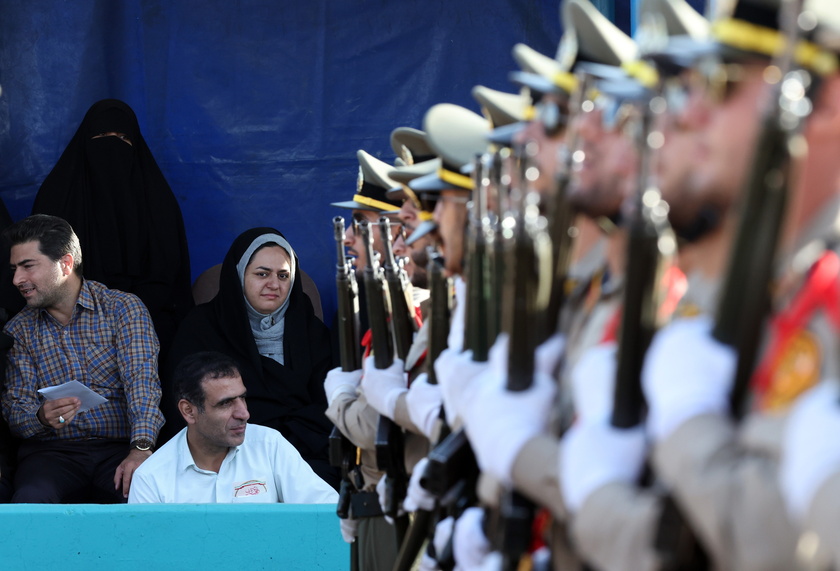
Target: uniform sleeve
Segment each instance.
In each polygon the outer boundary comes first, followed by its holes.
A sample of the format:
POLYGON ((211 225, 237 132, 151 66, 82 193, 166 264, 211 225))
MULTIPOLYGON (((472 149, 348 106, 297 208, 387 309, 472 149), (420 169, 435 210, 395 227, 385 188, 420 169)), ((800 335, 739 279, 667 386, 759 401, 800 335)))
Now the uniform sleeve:
POLYGON ((802 531, 815 533, 819 540, 818 549, 814 556, 817 561, 828 560, 834 565, 813 565, 813 569, 836 568, 840 560, 840 528, 837 524, 837 515, 840 508, 840 472, 827 479, 820 487, 814 497, 807 513, 802 531))
POLYGON ((336 397, 331 405, 327 408, 326 415, 354 445, 367 450, 375 450, 375 439, 379 416, 378 412, 369 405, 363 395, 356 396, 345 393, 336 397))
POLYGON ((148 312, 139 300, 132 297, 118 304, 116 349, 118 356, 119 368, 128 406, 128 416, 131 429, 130 441, 144 438, 155 442, 164 420, 159 407, 161 396, 161 386, 158 374, 158 359, 159 345, 151 319, 148 312))
POLYGON ((662 500, 651 491, 616 482, 601 487, 589 496, 571 522, 572 540, 580 556, 588 563, 598 569, 608 569, 612 571, 654 571, 659 568, 658 559, 654 550, 654 541, 662 500))
POLYGON ((274 460, 273 472, 275 479, 275 485, 280 494, 282 503, 301 504, 335 504, 338 500, 338 495, 332 487, 316 475, 308 463, 304 461, 297 450, 277 432, 272 442, 276 450, 272 456, 274 460))
POLYGON ((3 413, 13 434, 21 438, 29 438, 48 434, 53 432, 52 428, 44 427, 37 418, 37 412, 41 406, 41 402, 35 389, 36 383, 36 368, 28 347, 23 344, 19 335, 12 331, 6 331, 16 339, 13 346, 8 352, 6 368, 6 379, 2 403, 3 413))
POLYGON ((562 498, 558 470, 559 443, 557 439, 543 434, 528 441, 516 457, 512 469, 512 476, 514 487, 521 493, 533 501, 549 509, 557 520, 564 521, 568 515, 562 498))
POLYGON ((423 435, 422 431, 411 421, 409 414, 406 397, 406 393, 404 392, 398 397, 395 408, 394 415, 394 422, 402 428, 411 432, 417 435, 423 435))
POLYGON ((719 568, 771 571, 795 569, 795 550, 798 535, 786 512, 778 483, 778 461, 772 454, 743 446, 735 427, 728 418, 712 414, 696 416, 685 422, 654 449, 654 470, 673 494, 684 515, 719 568))

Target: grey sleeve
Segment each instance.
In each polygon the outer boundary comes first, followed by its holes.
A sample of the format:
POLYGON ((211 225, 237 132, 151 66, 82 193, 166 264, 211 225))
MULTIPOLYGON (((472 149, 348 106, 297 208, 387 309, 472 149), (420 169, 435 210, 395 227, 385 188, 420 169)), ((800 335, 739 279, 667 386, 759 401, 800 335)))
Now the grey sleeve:
POLYGON ((709 414, 697 416, 687 421, 654 449, 653 464, 657 475, 674 496, 688 522, 700 539, 718 568, 751 571, 789 570, 795 568, 795 550, 798 535, 786 512, 777 481, 778 460, 768 449, 752 449, 740 438, 739 431, 744 431, 744 423, 737 428, 727 417, 709 414))

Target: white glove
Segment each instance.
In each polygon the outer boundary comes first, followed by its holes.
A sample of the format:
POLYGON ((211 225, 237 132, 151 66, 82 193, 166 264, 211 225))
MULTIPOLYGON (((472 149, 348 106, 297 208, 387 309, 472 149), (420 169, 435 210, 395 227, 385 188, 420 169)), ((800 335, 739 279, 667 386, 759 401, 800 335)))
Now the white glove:
POLYGON ((803 520, 816 493, 828 478, 840 471, 840 443, 836 440, 840 430, 840 392, 835 381, 826 381, 806 393, 797 400, 788 419, 783 439, 780 472, 781 491, 789 512, 798 522, 803 520))
MULTIPOLYGON (((386 490, 387 488, 386 483, 387 475, 383 475, 377 483, 375 490, 376 490, 381 510, 385 513, 386 507, 386 490)), ((392 525, 394 524, 394 519, 386 514, 384 517, 387 522, 392 525)), ((401 506, 399 506, 397 515, 401 516, 405 514, 405 512, 401 506)))
POLYGON ((565 336, 560 333, 556 333, 538 346, 535 352, 535 369, 540 372, 548 376, 554 376, 564 355, 565 347, 565 336))
POLYGON ((440 558, 453 534, 455 521, 453 517, 450 516, 445 518, 437 523, 435 527, 435 531, 433 537, 433 544, 436 556, 440 558))
POLYGON ((718 342, 711 337, 712 319, 706 316, 693 318, 676 320, 662 330, 654 337, 645 362, 642 376, 644 393, 649 407, 648 422, 652 437, 657 441, 664 439, 688 419, 701 414, 726 414, 738 356, 732 348, 718 342))
POLYGON ((433 385, 428 383, 428 377, 426 373, 422 373, 412 383, 406 396, 406 403, 410 420, 427 438, 431 439, 437 421, 440 415, 440 409, 442 405, 442 397, 440 385, 433 385))
POLYGON ((490 542, 484 535, 482 523, 484 512, 481 508, 471 507, 464 511, 460 518, 456 522, 454 527, 453 548, 453 555, 458 568, 468 570, 478 568, 486 558, 491 548, 490 542))
POLYGON ((350 394, 356 396, 358 387, 362 377, 362 369, 346 372, 339 367, 331 370, 328 372, 324 382, 324 387, 328 402, 328 406, 332 404, 336 397, 344 393, 350 394))
POLYGON ((439 568, 439 564, 424 551, 422 555, 420 563, 417 568, 417 571, 437 571, 439 568))
POLYGON ((407 512, 414 512, 419 509, 427 511, 432 511, 435 506, 435 496, 430 493, 420 485, 420 480, 428 463, 428 459, 423 457, 415 466, 409 481, 406 494, 406 498, 403 502, 403 509, 407 512))
POLYGON ((466 291, 466 285, 463 279, 459 275, 454 279, 455 301, 455 307, 450 322, 450 326, 447 341, 447 347, 455 352, 459 352, 463 351, 465 331, 466 291))
POLYGON ((353 543, 358 535, 358 527, 359 519, 341 518, 339 519, 340 525, 340 529, 343 540, 347 543, 353 543))
POLYGON ((616 343, 612 342, 595 346, 585 351, 573 368, 570 374, 572 395, 577 422, 584 423, 605 424, 609 422, 613 407, 616 370, 616 343))
POLYGON ((462 414, 466 431, 481 470, 489 473, 506 484, 510 484, 512 467, 516 456, 527 441, 547 430, 557 385, 552 378, 540 373, 535 373, 532 386, 526 390, 515 392, 506 390, 504 375, 491 371, 474 382, 478 385, 474 395, 464 406, 462 414))
POLYGON ((561 441, 559 468, 562 495, 567 509, 571 512, 577 512, 591 493, 611 482, 635 483, 641 472, 645 458, 646 446, 644 431, 641 426, 630 429, 618 429, 606 424, 590 424, 574 424, 561 441))
POLYGON ((407 378, 404 368, 404 363, 401 359, 395 358, 391 366, 385 369, 376 369, 374 362, 374 356, 368 356, 364 362, 364 373, 361 380, 361 388, 368 402, 376 411, 392 420, 393 420, 398 397, 407 391, 407 378))
POLYGON ((472 351, 467 351, 460 353, 445 348, 434 362, 435 371, 442 396, 447 422, 451 426, 456 426, 456 420, 460 415, 464 402, 469 400, 476 387, 474 380, 490 368, 488 362, 477 362, 472 360, 472 351))

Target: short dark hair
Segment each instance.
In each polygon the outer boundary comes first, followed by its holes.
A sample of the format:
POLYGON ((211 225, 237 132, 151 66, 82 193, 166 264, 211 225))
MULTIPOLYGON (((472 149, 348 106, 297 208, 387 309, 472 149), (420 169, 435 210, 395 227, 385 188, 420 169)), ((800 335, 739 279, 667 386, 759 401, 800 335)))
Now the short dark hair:
POLYGON ((39 251, 55 263, 65 255, 69 254, 73 256, 74 262, 73 270, 77 275, 82 276, 82 253, 79 240, 70 224, 64 219, 54 216, 42 214, 35 214, 16 222, 4 230, 2 236, 8 247, 34 241, 39 242, 39 251))
POLYGON ((174 373, 174 382, 176 403, 183 398, 196 406, 199 412, 203 412, 206 395, 203 386, 203 381, 236 376, 241 376, 238 365, 234 359, 225 354, 213 351, 205 351, 189 355, 180 362, 174 373))

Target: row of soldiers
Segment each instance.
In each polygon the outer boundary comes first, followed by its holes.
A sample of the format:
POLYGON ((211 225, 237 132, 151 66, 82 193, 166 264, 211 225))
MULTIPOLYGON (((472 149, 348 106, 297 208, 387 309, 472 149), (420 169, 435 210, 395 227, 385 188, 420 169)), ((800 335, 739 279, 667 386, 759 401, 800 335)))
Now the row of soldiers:
POLYGON ((327 375, 328 417, 336 424, 330 456, 344 474, 338 512, 354 568, 369 569, 828 569, 840 563, 840 537, 835 520, 840 497, 839 388, 840 297, 840 12, 831 0, 716 0, 702 17, 684 0, 643 0, 635 38, 623 34, 587 0, 562 1, 563 34, 555 58, 515 45, 517 95, 475 87, 484 116, 448 103, 429 108, 420 130, 401 126, 392 133, 395 167, 360 151, 361 176, 353 199, 336 205, 354 211, 350 226, 337 217, 340 366, 327 375), (345 245, 356 260, 355 273, 345 258, 345 245))

